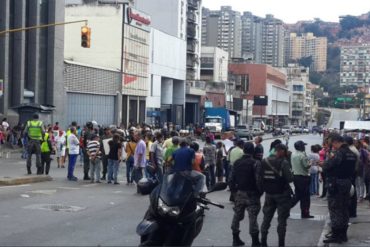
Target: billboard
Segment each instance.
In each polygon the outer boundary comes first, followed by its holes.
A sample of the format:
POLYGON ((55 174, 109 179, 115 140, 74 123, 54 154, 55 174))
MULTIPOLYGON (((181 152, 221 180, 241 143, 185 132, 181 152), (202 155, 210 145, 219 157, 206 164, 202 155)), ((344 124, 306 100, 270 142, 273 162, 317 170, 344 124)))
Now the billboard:
POLYGON ((255 95, 257 96, 254 96, 254 105, 257 106, 267 106, 268 104, 268 97, 264 95, 259 96, 255 95))
POLYGON ((150 39, 150 27, 148 26, 151 22, 148 16, 126 5, 125 10, 125 15, 123 45, 123 75, 122 82, 123 94, 129 95, 146 96, 148 91, 149 67, 150 39))

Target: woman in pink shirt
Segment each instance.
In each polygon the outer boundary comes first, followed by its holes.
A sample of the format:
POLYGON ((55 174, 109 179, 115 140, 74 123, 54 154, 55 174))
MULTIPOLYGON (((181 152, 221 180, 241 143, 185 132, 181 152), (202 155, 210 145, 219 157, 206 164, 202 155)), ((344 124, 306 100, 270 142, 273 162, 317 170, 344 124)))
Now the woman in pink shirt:
POLYGON ((322 198, 326 197, 327 188, 326 187, 326 178, 325 174, 322 170, 322 167, 327 157, 327 155, 329 151, 328 139, 325 139, 323 143, 323 147, 319 152, 320 162, 319 164, 321 169, 320 170, 320 177, 321 175, 320 182, 324 183, 323 184, 323 190, 321 195, 320 198, 322 198))

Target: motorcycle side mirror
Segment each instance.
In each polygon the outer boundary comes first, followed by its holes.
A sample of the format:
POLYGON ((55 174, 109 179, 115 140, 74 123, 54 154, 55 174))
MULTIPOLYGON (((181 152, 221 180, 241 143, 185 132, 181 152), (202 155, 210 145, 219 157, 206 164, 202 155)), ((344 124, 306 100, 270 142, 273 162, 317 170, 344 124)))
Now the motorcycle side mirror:
POLYGON ((221 191, 226 189, 227 187, 227 183, 223 182, 219 182, 217 183, 216 183, 212 189, 207 193, 209 193, 217 191, 221 191))

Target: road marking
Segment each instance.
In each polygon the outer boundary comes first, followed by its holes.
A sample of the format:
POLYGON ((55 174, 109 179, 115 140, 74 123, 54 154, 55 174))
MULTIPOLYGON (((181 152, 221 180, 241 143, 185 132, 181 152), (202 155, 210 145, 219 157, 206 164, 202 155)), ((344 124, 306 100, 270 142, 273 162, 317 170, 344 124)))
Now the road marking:
MULTIPOLYGON (((306 219, 303 220, 319 221, 324 221, 326 220, 328 216, 326 215, 314 215, 313 214, 314 218, 306 219)), ((290 213, 290 215, 289 219, 296 220, 302 220, 301 215, 300 213, 290 213)))
POLYGON ((317 245, 317 247, 327 246, 323 243, 324 238, 325 240, 325 236, 330 230, 330 225, 329 227, 330 222, 330 218, 328 213, 326 220, 325 219, 325 223, 323 229, 318 242, 317 245))
POLYGON ((85 187, 94 187, 98 185, 96 184, 88 184, 84 185, 81 186, 85 187))
POLYGON ((54 194, 58 191, 56 190, 36 190, 32 191, 28 191, 31 193, 36 194, 38 194, 53 195, 54 194))
POLYGON ((21 194, 20 196, 23 198, 30 198, 30 196, 26 194, 21 194))
POLYGON ((72 190, 80 190, 80 188, 72 187, 56 187, 59 189, 72 190))
POLYGON ((18 185, 4 186, 0 186, 0 189, 14 188, 21 187, 27 187, 32 185, 29 184, 21 184, 23 185, 18 185))

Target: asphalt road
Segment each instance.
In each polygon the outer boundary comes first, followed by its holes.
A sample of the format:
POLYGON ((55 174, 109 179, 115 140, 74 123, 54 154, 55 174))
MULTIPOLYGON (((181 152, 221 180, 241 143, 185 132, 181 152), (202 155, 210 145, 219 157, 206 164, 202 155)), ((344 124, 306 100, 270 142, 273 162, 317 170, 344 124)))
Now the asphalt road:
POLYGON ((330 122, 329 124, 329 128, 335 128, 339 129, 340 125, 340 121, 357 121, 359 117, 359 109, 355 108, 351 109, 344 110, 346 109, 339 109, 331 108, 330 110, 332 114, 331 124, 330 122))
MULTIPOLYGON (((135 186, 126 187, 124 179, 124 169, 120 170, 121 185, 91 184, 82 181, 70 182, 65 179, 65 170, 56 168, 55 162, 51 171, 54 181, 27 185, 8 187, 0 187, 0 246, 56 246, 119 246, 138 245, 139 238, 135 233, 136 226, 142 218, 149 204, 148 197, 135 194, 135 186)), ((223 191, 210 194, 209 198, 225 205, 225 209, 212 208, 207 212, 203 230, 193 244, 197 246, 226 246, 231 245, 232 239, 230 227, 233 214, 232 205, 228 202, 229 192, 223 191)), ((301 220, 299 206, 292 210, 287 229, 287 245, 294 246, 316 246, 322 234, 327 213, 326 201, 312 197, 311 214, 316 215, 314 220, 301 220)), ((292 136, 289 147, 300 138, 310 145, 321 143, 322 139, 318 135, 292 136)), ((276 218, 273 219, 268 242, 272 246, 277 245, 276 218)), ((247 217, 241 225, 242 229, 241 237, 249 246, 251 242, 248 232, 248 221, 247 217)), ((26 163, 22 160, 13 160, 15 166, 22 166, 26 163)), ((272 140, 264 141, 266 152, 272 140)), ((77 173, 81 178, 82 168, 77 165, 77 173)), ((262 211, 259 216, 259 222, 262 222, 262 211)))

